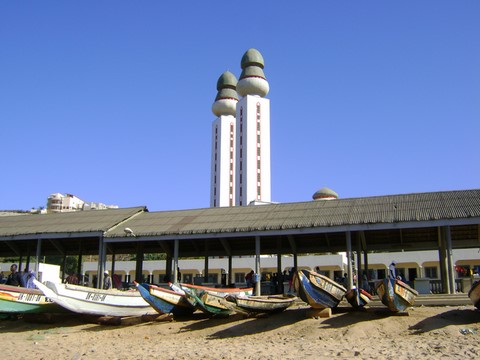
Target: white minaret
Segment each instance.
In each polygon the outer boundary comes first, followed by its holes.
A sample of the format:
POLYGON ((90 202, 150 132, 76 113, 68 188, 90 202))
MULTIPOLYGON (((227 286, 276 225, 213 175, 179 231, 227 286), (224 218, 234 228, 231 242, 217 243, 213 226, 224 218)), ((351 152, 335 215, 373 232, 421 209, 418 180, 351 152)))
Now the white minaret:
POLYGON ((235 116, 238 97, 236 90, 237 80, 235 76, 226 70, 219 78, 217 84, 217 89, 218 93, 212 106, 212 111, 217 117, 212 126, 212 148, 211 171, 211 184, 210 207, 218 207, 233 206, 235 203, 235 141, 236 123, 235 116))
POLYGON ((236 104, 236 145, 235 196, 235 205, 242 206, 258 203, 271 203, 271 176, 270 153, 270 100, 263 98, 269 93, 269 85, 263 72, 264 64, 263 57, 257 49, 249 49, 242 58, 241 62, 242 72, 237 87, 237 92, 243 98, 236 104))

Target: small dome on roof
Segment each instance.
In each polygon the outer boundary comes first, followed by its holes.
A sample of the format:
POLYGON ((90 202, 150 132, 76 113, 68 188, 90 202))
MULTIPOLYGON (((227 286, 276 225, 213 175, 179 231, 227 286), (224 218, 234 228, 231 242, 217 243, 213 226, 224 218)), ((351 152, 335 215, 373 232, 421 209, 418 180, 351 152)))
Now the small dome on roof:
POLYGON ((228 88, 235 90, 238 81, 234 74, 228 71, 225 71, 219 78, 217 82, 217 90, 220 91, 221 89, 228 88))
POLYGON ((259 51, 253 48, 250 48, 250 49, 246 51, 242 58, 241 63, 241 68, 244 69, 249 66, 257 66, 263 69, 264 67, 264 61, 263 57, 259 51))
POLYGON ((339 195, 334 191, 326 187, 324 187, 320 189, 312 196, 313 200, 329 200, 338 199, 339 195))

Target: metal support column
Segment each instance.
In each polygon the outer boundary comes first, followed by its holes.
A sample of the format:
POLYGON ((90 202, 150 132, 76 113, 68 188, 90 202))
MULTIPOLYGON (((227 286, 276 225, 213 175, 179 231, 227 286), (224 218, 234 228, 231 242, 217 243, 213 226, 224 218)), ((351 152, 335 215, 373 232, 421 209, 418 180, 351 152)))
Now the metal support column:
POLYGON ((446 243, 446 247, 447 269, 447 276, 450 290, 449 294, 456 294, 455 278, 453 258, 452 244, 451 237, 451 231, 450 226, 445 226, 444 231, 446 243))
POLYGON ((352 260, 352 251, 351 236, 351 232, 347 230, 346 234, 346 238, 347 256, 347 278, 348 276, 347 290, 351 289, 353 286, 353 281, 352 260))
POLYGON ((438 231, 439 247, 439 260, 440 272, 440 276, 442 287, 442 292, 447 294, 451 294, 450 284, 448 280, 447 266, 446 261, 447 263, 447 253, 444 234, 441 228, 439 226, 438 231))
POLYGON ((228 258, 228 267, 227 282, 227 286, 228 286, 234 283, 233 272, 233 259, 232 255, 229 255, 228 258))
POLYGON ((209 277, 209 264, 208 253, 209 249, 208 244, 208 240, 205 240, 204 251, 205 256, 204 265, 204 282, 207 283, 208 283, 209 277))
POLYGON ((179 240, 175 238, 174 243, 173 263, 173 277, 172 282, 174 283, 182 281, 179 278, 179 240))
POLYGON ((261 295, 261 277, 260 250, 260 237, 256 235, 255 240, 255 270, 256 282, 255 286, 256 286, 255 290, 255 294, 259 296, 261 295))
POLYGON ((38 277, 41 251, 42 239, 37 239, 36 257, 35 272, 37 276, 38 277))

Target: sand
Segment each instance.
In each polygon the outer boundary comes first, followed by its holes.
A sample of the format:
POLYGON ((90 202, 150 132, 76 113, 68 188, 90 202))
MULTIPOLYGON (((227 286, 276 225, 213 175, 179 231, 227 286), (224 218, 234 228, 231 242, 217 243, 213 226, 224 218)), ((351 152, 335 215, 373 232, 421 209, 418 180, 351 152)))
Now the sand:
POLYGON ((348 307, 338 307, 329 318, 312 318, 307 316, 307 306, 298 304, 282 313, 246 318, 236 315, 221 319, 211 319, 199 312, 188 318, 177 318, 171 321, 154 321, 146 322, 134 321, 129 325, 112 326, 86 322, 85 318, 62 317, 52 324, 28 322, 24 320, 0 320, 0 331, 3 359, 10 359, 212 359, 327 359, 331 357, 365 359, 437 359, 441 358, 462 359, 480 358, 480 312, 471 306, 431 307, 422 306, 411 308, 406 312, 395 314, 384 308, 370 308, 363 311, 355 311, 348 307))

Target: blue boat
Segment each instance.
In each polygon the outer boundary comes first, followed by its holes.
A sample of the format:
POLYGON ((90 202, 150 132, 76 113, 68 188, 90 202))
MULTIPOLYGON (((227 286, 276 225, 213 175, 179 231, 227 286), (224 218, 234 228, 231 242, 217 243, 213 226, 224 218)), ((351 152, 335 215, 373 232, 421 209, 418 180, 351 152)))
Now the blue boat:
POLYGON ((350 304, 355 308, 361 308, 368 304, 372 299, 373 298, 371 294, 361 288, 360 291, 356 288, 352 288, 352 289, 346 292, 345 297, 350 304))
POLYGON ((387 278, 380 281, 376 283, 376 290, 379 297, 382 303, 388 307, 391 311, 395 312, 404 311, 409 307, 413 306, 415 299, 418 295, 418 292, 400 280, 396 279, 391 279, 387 278))
POLYGON ((313 308, 317 309, 332 308, 336 307, 342 299, 346 292, 346 289, 341 285, 332 280, 327 277, 309 270, 298 270, 294 277, 294 286, 298 296, 313 308))
POLYGON ((480 281, 475 281, 470 289, 468 295, 472 302, 475 307, 480 310, 480 281))
POLYGON ((141 295, 147 303, 149 303, 159 314, 171 314, 179 316, 184 315, 191 315, 196 309, 187 300, 184 294, 168 289, 166 289, 150 284, 134 282, 141 295))

